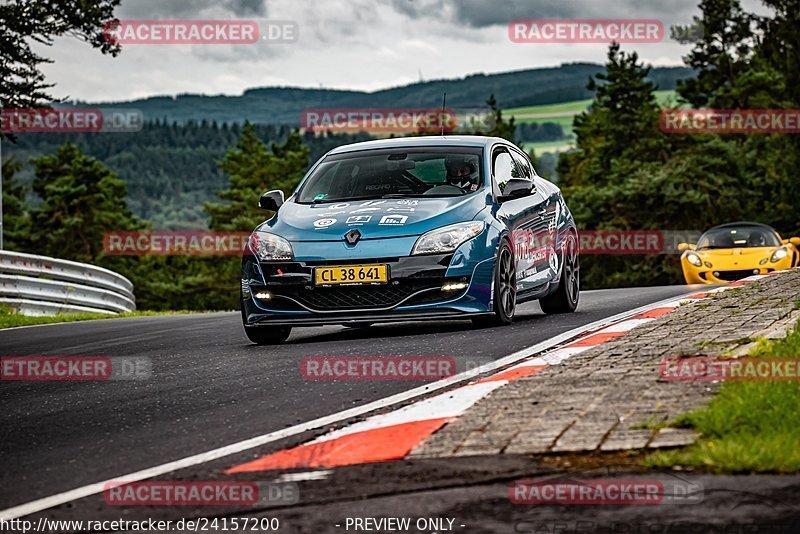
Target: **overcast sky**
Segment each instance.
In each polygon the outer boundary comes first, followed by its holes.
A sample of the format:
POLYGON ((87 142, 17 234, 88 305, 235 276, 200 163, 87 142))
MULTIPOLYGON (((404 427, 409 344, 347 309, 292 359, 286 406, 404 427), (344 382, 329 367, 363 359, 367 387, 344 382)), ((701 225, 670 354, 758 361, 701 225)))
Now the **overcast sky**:
POLYGON ((518 44, 510 42, 507 32, 509 20, 537 18, 642 18, 663 20, 668 37, 661 43, 623 45, 624 50, 636 50, 645 61, 655 65, 679 65, 688 48, 668 40, 669 25, 688 22, 699 13, 696 0, 238 0, 123 0, 116 13, 119 19, 261 19, 296 21, 300 31, 296 42, 285 44, 229 45, 125 45, 119 57, 104 56, 87 45, 70 38, 59 39, 52 48, 43 52, 56 62, 43 68, 49 81, 58 85, 52 90, 56 96, 92 101, 112 101, 155 95, 171 95, 179 93, 240 94, 247 88, 278 85, 373 90, 424 80, 551 66, 577 61, 603 62, 608 47, 603 44, 518 44))

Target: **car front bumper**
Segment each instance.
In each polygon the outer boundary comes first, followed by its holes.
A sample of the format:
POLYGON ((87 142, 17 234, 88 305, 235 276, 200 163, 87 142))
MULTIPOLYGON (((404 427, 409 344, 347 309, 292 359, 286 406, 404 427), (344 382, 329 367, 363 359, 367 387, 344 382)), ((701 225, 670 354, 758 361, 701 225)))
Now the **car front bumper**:
POLYGON ((355 258, 314 261, 259 262, 251 255, 244 256, 242 267, 242 308, 246 326, 271 325, 298 326, 439 319, 467 318, 491 312, 491 288, 494 259, 470 260, 458 250, 455 254, 373 258, 355 258), (315 286, 313 272, 314 267, 371 264, 388 264, 389 282, 385 284, 346 285, 329 287, 315 286), (441 288, 446 283, 465 283, 467 288, 447 292, 441 288))
POLYGON ((703 267, 699 268, 684 264, 682 267, 685 280, 687 284, 713 284, 726 283, 742 279, 751 276, 761 274, 768 274, 777 270, 782 270, 773 265, 769 266, 756 266, 749 269, 744 268, 730 269, 719 268, 721 269, 703 267))

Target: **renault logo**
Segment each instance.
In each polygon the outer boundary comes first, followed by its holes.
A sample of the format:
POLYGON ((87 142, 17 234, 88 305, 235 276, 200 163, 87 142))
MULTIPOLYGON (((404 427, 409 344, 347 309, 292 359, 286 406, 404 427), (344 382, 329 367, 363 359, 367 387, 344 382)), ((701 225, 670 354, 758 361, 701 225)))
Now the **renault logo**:
POLYGON ((344 238, 349 245, 355 245, 360 239, 362 235, 359 230, 354 229, 347 232, 344 236, 344 238))

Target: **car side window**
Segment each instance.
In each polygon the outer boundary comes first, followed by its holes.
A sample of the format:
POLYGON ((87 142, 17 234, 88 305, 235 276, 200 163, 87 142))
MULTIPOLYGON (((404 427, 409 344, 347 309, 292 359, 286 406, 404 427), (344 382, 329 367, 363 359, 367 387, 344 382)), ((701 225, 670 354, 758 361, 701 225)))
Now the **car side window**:
POLYGON ((493 180, 499 194, 502 194, 507 183, 512 178, 517 177, 518 172, 511 156, 507 150, 502 149, 494 153, 493 170, 493 180))
POLYGON ((511 155, 518 170, 519 175, 517 176, 525 179, 532 180, 535 175, 532 169, 530 164, 525 156, 515 151, 511 151, 511 155))

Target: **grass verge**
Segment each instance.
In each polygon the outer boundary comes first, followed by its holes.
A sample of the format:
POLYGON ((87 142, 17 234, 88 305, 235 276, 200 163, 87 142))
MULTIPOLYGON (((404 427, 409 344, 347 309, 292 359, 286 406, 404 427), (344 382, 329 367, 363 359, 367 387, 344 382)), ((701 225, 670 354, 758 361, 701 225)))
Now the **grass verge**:
POLYGON ((194 311, 167 311, 163 312, 155 311, 137 311, 115 315, 88 313, 66 314, 51 316, 27 316, 19 314, 8 308, 4 307, 0 307, 0 329, 14 327, 69 322, 103 319, 111 319, 132 317, 185 314, 192 313, 203 313, 194 311))
MULTIPOLYGON (((800 380, 788 381, 775 381, 725 382, 712 402, 706 407, 684 415, 674 422, 672 426, 693 427, 702 437, 692 446, 671 451, 656 452, 647 456, 644 463, 651 467, 694 466, 717 472, 767 472, 786 473, 800 471, 800 380)), ((800 358, 800 329, 796 328, 786 339, 775 341, 760 341, 751 357, 800 358)))

